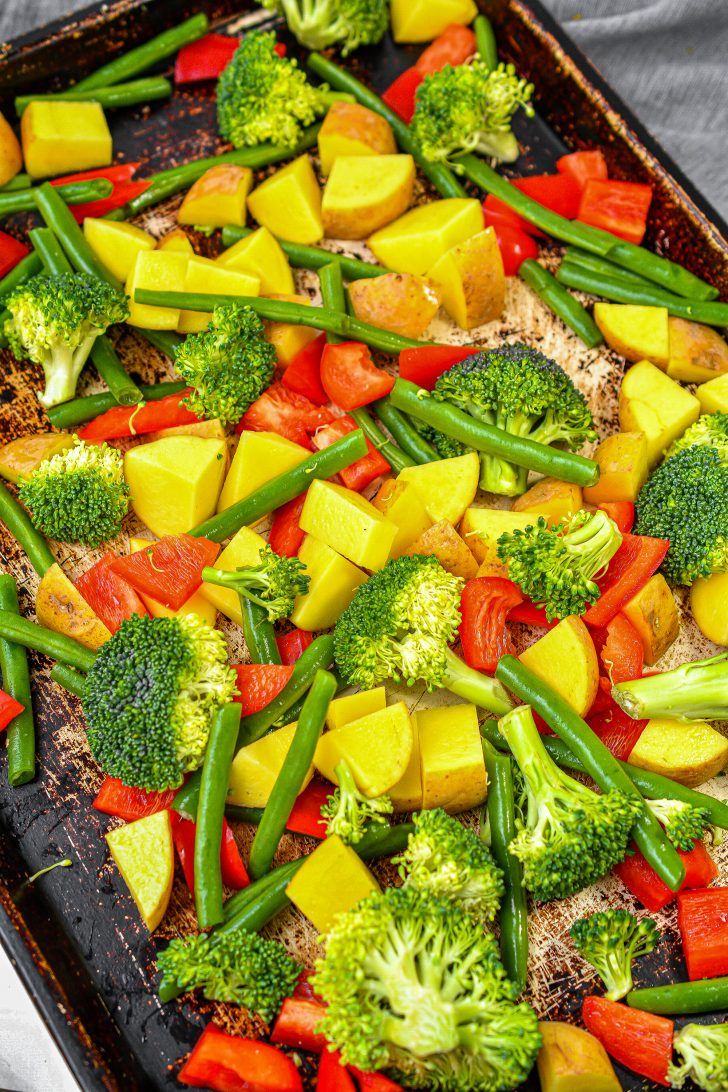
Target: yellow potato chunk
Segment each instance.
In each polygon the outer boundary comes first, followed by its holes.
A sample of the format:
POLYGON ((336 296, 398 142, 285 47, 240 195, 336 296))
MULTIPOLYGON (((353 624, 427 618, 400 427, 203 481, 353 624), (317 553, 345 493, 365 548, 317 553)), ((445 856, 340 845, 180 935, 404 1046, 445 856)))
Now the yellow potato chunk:
POLYGON ((722 375, 702 384, 696 389, 696 394, 700 403, 702 413, 708 413, 719 412, 728 413, 728 375, 722 375))
POLYGON ((405 553, 410 555, 421 554, 426 556, 432 554, 448 572, 467 581, 476 576, 478 568, 475 558, 465 541, 448 521, 443 520, 428 529, 406 549, 405 553))
POLYGON ((592 706, 598 688, 599 678, 599 664, 595 647, 587 628, 579 617, 569 616, 561 621, 520 655, 519 659, 524 665, 563 698, 580 716, 584 716, 592 706))
POLYGON ((110 632, 57 563, 52 565, 42 577, 36 595, 36 616, 39 624, 59 633, 72 638, 94 652, 112 636, 110 632))
POLYGON ((358 103, 335 101, 330 107, 322 123, 318 138, 319 157, 322 175, 328 176, 338 156, 371 156, 395 154, 397 149, 391 127, 387 120, 358 103))
POLYGON ((274 295, 292 295, 295 291, 294 277, 288 260, 278 241, 267 228, 261 227, 236 243, 220 255, 216 262, 228 269, 245 273, 257 277, 260 283, 259 292, 265 296, 274 295))
POLYGON ((410 338, 421 338, 438 311, 440 304, 439 292, 433 282, 417 275, 405 273, 392 273, 378 277, 356 280, 349 287, 349 294, 355 317, 365 322, 410 338))
MULTIPOLYGON (((247 273, 226 269, 214 261, 196 256, 188 260, 184 282, 184 291, 192 293, 218 293, 234 296, 249 297, 258 295, 260 284, 258 277, 247 273)), ((176 330, 181 333, 192 333, 205 330, 212 317, 212 313, 187 310, 183 309, 179 312, 180 316, 176 330)))
POLYGON ((299 628, 312 632, 329 628, 334 625, 343 610, 350 604, 357 589, 367 578, 363 571, 329 546, 308 534, 302 544, 298 554, 299 559, 303 562, 310 580, 308 592, 296 598, 291 618, 292 623, 299 628))
POLYGON ((301 446, 275 433, 243 431, 224 484, 218 503, 219 512, 255 492, 263 485, 285 472, 297 466, 309 456, 310 452, 301 446))
MULTIPOLYGON (((187 435, 217 439, 227 439, 227 432, 218 418, 208 420, 194 421, 183 425, 173 426, 147 434, 146 440, 151 441, 174 435, 187 435)), ((229 452, 226 461, 226 468, 229 463, 229 452)))
POLYGON ((166 330, 175 330, 180 320, 180 309, 137 304, 134 300, 134 294, 137 289, 180 292, 184 290, 187 265, 190 259, 185 254, 169 250, 157 250, 150 251, 142 250, 137 255, 132 269, 126 281, 125 290, 129 298, 130 315, 127 321, 131 325, 145 329, 166 330))
POLYGON ((476 707, 470 703, 416 711, 414 715, 420 748, 422 787, 422 805, 424 809, 440 807, 451 813, 461 812, 483 804, 487 794, 487 781, 476 707))
POLYGON ((649 462, 654 465, 664 452, 699 416, 700 404, 697 399, 647 360, 643 360, 629 369, 622 382, 619 399, 619 414, 620 426, 623 431, 642 431, 647 441, 649 462))
POLYGON ((440 288, 443 306, 452 319, 463 329, 468 330, 500 318, 505 302, 505 277, 501 255, 494 229, 489 227, 447 251, 430 270, 428 275, 440 288))
POLYGON ((657 662, 678 636, 680 625, 680 617, 673 593, 662 574, 658 573, 653 575, 639 592, 623 607, 622 611, 638 632, 643 646, 645 663, 651 665, 657 662))
POLYGON ((86 217, 83 224, 83 231, 86 239, 94 252, 110 272, 120 281, 125 282, 129 276, 135 263, 138 253, 155 249, 156 241, 149 233, 131 224, 90 217, 86 217))
POLYGON ((631 362, 648 360, 665 370, 670 353, 668 329, 668 312, 666 308, 648 306, 615 304, 598 302, 594 306, 594 318, 608 346, 631 362))
MULTIPOLYGON (((265 545, 265 540, 259 535, 248 527, 242 527, 234 536, 217 558, 216 567, 229 571, 244 567, 251 567, 258 564, 261 551, 265 545)), ((207 583, 203 583, 200 589, 200 594, 224 614, 239 625, 243 625, 239 596, 234 591, 207 583)))
POLYGON ((326 716, 326 724, 329 729, 336 729, 370 714, 382 711, 386 706, 386 694, 384 686, 366 691, 362 691, 335 699, 330 703, 326 716))
POLYGON ((72 447, 74 443, 73 436, 68 433, 38 433, 16 438, 0 447, 0 477, 17 485, 22 478, 27 478, 44 461, 72 447))
POLYGON ((454 23, 466 25, 472 22, 478 12, 476 4, 471 0, 391 0, 391 21, 393 38, 397 43, 430 41, 440 35, 448 25, 454 23))
POLYGON ((316 479, 309 487, 299 523, 301 529, 327 545, 357 566, 371 570, 381 569, 388 560, 397 530, 372 504, 357 493, 331 482, 316 479))
MULTIPOLYGON (((190 614, 194 614, 211 626, 215 624, 217 612, 216 607, 203 595, 202 590, 198 588, 178 610, 170 609, 149 596, 138 592, 141 599, 150 615, 154 617, 182 617, 190 614)), ((154 545, 152 540, 132 536, 129 541, 130 552, 133 553, 154 545)))
POLYGON ((248 210, 261 226, 268 227, 271 232, 281 238, 294 242, 307 245, 315 244, 322 238, 324 233, 321 215, 321 193, 309 157, 305 154, 273 174, 252 191, 248 198, 248 210))
MULTIPOLYGON (((257 741, 238 750, 234 758, 230 772, 228 795, 228 802, 243 807, 265 807, 277 778, 282 768, 295 734, 297 723, 292 723, 269 733, 257 741)), ((301 791, 307 786, 313 775, 312 765, 305 775, 301 791)))
POLYGON ((537 1066, 542 1092, 620 1092, 621 1086, 606 1052, 600 1041, 583 1029, 567 1023, 541 1021, 538 1026, 542 1037, 542 1045, 537 1058, 537 1066))
POLYGON ((404 702, 399 702, 352 721, 339 728, 326 732, 318 742, 313 763, 321 774, 334 784, 339 783, 334 769, 342 760, 346 761, 360 791, 369 798, 382 795, 399 782, 406 770, 412 753, 413 733, 411 719, 404 702))
POLYGON ((645 434, 639 431, 632 432, 617 432, 605 438, 598 446, 593 456, 599 467, 599 479, 596 485, 583 488, 583 498, 586 503, 593 504, 621 501, 635 501, 649 474, 650 466, 650 455, 648 442, 645 434))
POLYGON ((632 765, 660 774, 694 789, 714 777, 728 765, 728 740, 705 721, 699 720, 684 723, 668 718, 656 718, 649 721, 629 756, 628 761, 632 765))
POLYGON ((433 524, 417 491, 412 484, 402 480, 389 478, 383 483, 373 501, 374 506, 391 522, 397 527, 397 532, 391 551, 391 557, 395 558, 401 556, 410 544, 422 535, 433 524))
POLYGON ((185 196, 178 212, 178 223, 201 227, 222 227, 228 224, 242 226, 246 224, 247 208, 247 198, 253 182, 253 173, 250 168, 231 164, 220 164, 209 169, 193 184, 185 196))
POLYGON ((388 790, 387 794, 392 802, 394 812, 398 813, 418 810, 423 807, 423 794, 420 745, 416 714, 411 716, 413 732, 413 745, 410 760, 404 773, 400 780, 388 790))
POLYGON ((403 214, 412 202, 415 174, 414 159, 409 155, 394 154, 371 157, 351 156, 339 156, 335 161, 324 189, 321 208, 324 234, 328 238, 363 239, 403 214))
POLYGON ((489 570, 488 575, 507 577, 507 564, 499 559, 497 553, 497 543, 501 535, 520 529, 535 525, 540 512, 521 513, 498 509, 480 508, 468 508, 463 517, 460 532, 481 567, 487 563, 489 570))
POLYGON ((182 228, 175 228, 160 240, 157 244, 157 249, 162 250, 168 250, 185 254, 189 257, 193 257, 195 254, 194 248, 188 236, 182 228))
POLYGON ((151 933, 161 922, 167 910, 174 880, 174 850, 169 810, 163 810, 127 824, 106 834, 106 840, 112 857, 136 904, 142 919, 151 933))
POLYGON ((559 523, 581 509, 582 505, 582 492, 580 486, 550 477, 544 477, 512 502, 513 512, 525 512, 543 515, 555 523, 559 523))
POLYGON ((483 214, 481 205, 477 200, 465 198, 450 198, 425 204, 411 210, 394 222, 376 232, 369 240, 369 246, 380 263, 396 271, 424 275, 433 267, 440 257, 453 247, 483 231, 483 214))
POLYGON ((173 436, 135 447, 126 452, 124 459, 124 472, 131 491, 131 505, 137 515, 157 537, 187 532, 214 514, 224 476, 227 450, 225 441, 189 436, 173 436))
POLYGON ((447 521, 454 525, 458 523, 473 500, 477 491, 481 463, 476 452, 469 452, 465 455, 405 468, 399 473, 398 480, 409 483, 414 487, 433 522, 447 521))
POLYGON ((705 637, 719 645, 728 646, 728 573, 717 573, 705 578, 699 578, 692 584, 690 594, 690 605, 696 623, 705 637))
POLYGON ((98 102, 42 101, 30 102, 24 111, 21 120, 21 140, 26 170, 34 179, 83 171, 93 168, 107 166, 112 162, 112 139, 103 110, 98 102))
MULTIPOLYGON (((266 336, 276 350, 278 364, 285 368, 292 362, 301 350, 319 335, 320 331, 303 325, 281 322, 265 322, 266 336)), ((312 301, 306 296, 298 295, 282 295, 272 294, 271 298, 278 299, 310 306, 312 301)))
POLYGON ((351 908, 364 898, 381 890, 374 877, 352 848, 346 845, 336 834, 321 842, 304 861, 286 888, 286 893, 291 901, 313 924, 320 933, 324 933, 332 926, 337 915, 351 908))
POLYGON ((668 320, 669 336, 669 357, 667 365, 667 375, 676 380, 688 383, 701 383, 709 381, 728 372, 728 345, 716 330, 704 325, 671 316, 668 320))
POLYGON ((22 153, 20 144, 13 130, 4 116, 0 112, 0 186, 4 186, 13 179, 22 168, 22 153))

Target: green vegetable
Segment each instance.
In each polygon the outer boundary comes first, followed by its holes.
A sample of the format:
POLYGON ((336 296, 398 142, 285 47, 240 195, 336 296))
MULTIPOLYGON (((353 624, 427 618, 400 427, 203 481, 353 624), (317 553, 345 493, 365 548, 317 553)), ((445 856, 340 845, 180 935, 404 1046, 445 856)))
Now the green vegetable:
POLYGON ((633 990, 626 997, 627 1004, 631 1007, 659 1014, 675 1014, 682 1015, 722 1011, 728 1007, 728 977, 718 977, 712 979, 678 983, 633 990))
MULTIPOLYGON (((17 787, 32 781, 35 776, 35 730, 29 669, 26 650, 21 644, 8 640, 4 633, 0 639, 0 672, 3 690, 25 707, 7 726, 7 776, 10 787, 17 787)), ((20 618, 16 581, 11 575, 3 572, 0 576, 0 611, 20 618)))
POLYGON ((2 186, 0 188, 0 192, 14 192, 18 190, 28 189, 32 185, 32 181, 30 177, 27 173, 21 172, 16 175, 2 186))
POLYGON ((621 708, 633 719, 645 719, 668 717, 687 722, 697 719, 723 720, 728 718, 728 650, 710 658, 686 663, 675 669, 632 681, 616 684, 612 689, 612 695, 621 708))
POLYGON ((583 342, 589 348, 593 348, 603 343, 603 337, 595 321, 579 301, 563 288, 552 274, 533 259, 527 259, 522 262, 518 271, 520 277, 539 297, 583 342))
MULTIPOLYGON (((347 312, 347 300, 343 281, 341 264, 334 260, 321 267, 319 271, 319 277, 322 300, 322 306, 327 309, 342 312, 347 312)), ((326 336, 327 343, 334 344, 343 340, 333 332, 328 332, 326 336)))
MULTIPOLYGON (((89 202, 104 199, 112 194, 113 184, 105 179, 92 180, 65 184, 56 188, 60 200, 67 205, 83 204, 89 202)), ((0 219, 22 212, 34 212, 39 207, 38 202, 42 186, 36 186, 14 192, 0 193, 0 219)))
POLYGON ((6 487, 0 481, 0 521, 8 530, 24 551, 39 577, 43 576, 48 569, 55 563, 55 559, 44 537, 37 531, 25 510, 18 503, 6 487))
POLYGON ((41 462, 19 488, 19 498, 30 511, 34 526, 49 537, 63 542, 74 543, 95 547, 117 536, 128 509, 129 488, 124 479, 122 456, 118 450, 106 444, 89 444, 77 439, 73 447, 41 462))
POLYGON ((223 888, 221 871, 220 848, 223 837, 224 810, 231 765, 238 733, 241 711, 240 705, 234 702, 219 706, 212 717, 202 768, 194 847, 194 893, 198 928, 207 929, 223 921, 223 888))
POLYGON ((58 190, 47 182, 38 187, 36 198, 37 207, 47 226, 54 231, 65 251, 69 260, 78 273, 84 273, 106 282, 119 292, 123 290, 122 284, 108 269, 91 248, 58 190))
POLYGON ((350 410, 349 413, 369 441, 388 462, 393 472, 397 474, 405 467, 415 465, 415 460, 398 447, 395 443, 389 440, 377 425, 365 407, 350 410))
POLYGON ((702 445, 716 449, 724 462, 728 462, 728 413, 715 412, 710 414, 704 414, 686 430, 680 438, 674 442, 665 454, 665 458, 670 458, 681 451, 696 446, 702 445))
POLYGON ((572 265, 577 265, 596 273, 618 277, 631 283, 640 285, 644 287, 651 286, 651 282, 640 275, 617 265, 605 258, 581 250, 573 246, 569 246, 564 250, 563 262, 572 265))
POLYGON ((310 50, 319 50, 338 47, 344 57, 359 47, 378 43, 387 31, 389 23, 389 8, 387 0, 261 0, 262 6, 283 16, 286 20, 288 28, 301 45, 310 50))
POLYGON ((423 895, 454 903, 461 910, 483 924, 488 924, 495 919, 504 892, 503 873, 494 861, 487 847, 474 831, 464 826, 440 808, 418 812, 413 816, 414 830, 403 853, 392 862, 397 864, 405 887, 412 887, 423 895))
MULTIPOLYGON (((277 239, 292 266, 312 270, 318 270, 335 260, 340 264, 343 276, 349 281, 384 275, 393 272, 386 267, 363 261, 344 254, 337 254, 319 247, 305 245, 277 239)), ((249 236, 254 229, 233 225, 222 228, 222 242, 225 247, 229 247, 241 239, 249 236)), ((0 280, 0 295, 2 295, 2 283, 0 280)))
POLYGON ((41 259, 37 253, 32 252, 25 257, 4 277, 0 281, 0 301, 4 302, 8 295, 18 286, 41 271, 42 267, 41 259))
POLYGON ((476 47, 481 63, 491 70, 498 65, 498 56, 497 45, 493 28, 491 22, 486 16, 479 14, 475 19, 473 25, 476 41, 476 47))
POLYGON ((440 455, 422 434, 412 423, 407 416, 394 407, 388 396, 374 403, 375 411, 396 442, 408 456, 412 458, 415 464, 419 465, 440 459, 440 455))
POLYGON ((223 635, 193 615, 169 618, 132 615, 102 647, 88 668, 87 690, 84 701, 88 738, 93 756, 107 774, 120 778, 125 785, 161 790, 180 785, 185 772, 196 770, 202 763, 214 713, 237 693, 235 672, 227 666, 227 647, 223 635))
POLYGON ((667 1079, 673 1087, 682 1088, 688 1079, 706 1092, 723 1092, 728 1086, 728 1023, 713 1025, 703 1025, 691 1023, 681 1028, 674 1037, 673 1048, 683 1061, 678 1065, 671 1063, 668 1068, 667 1079))
POLYGON ((265 610, 268 620, 272 623, 291 616, 296 596, 306 594, 311 579, 305 573, 305 565, 296 557, 283 557, 276 553, 266 544, 261 551, 259 563, 253 566, 232 571, 205 567, 202 573, 203 582, 229 589, 250 600, 265 610))
POLYGON ((589 512, 583 509, 553 527, 541 516, 529 527, 504 533, 498 540, 497 554, 500 560, 507 563, 509 579, 519 585, 527 598, 545 609, 548 620, 563 619, 570 615, 582 615, 602 594, 595 578, 603 574, 623 539, 616 525, 603 510, 589 512))
POLYGON ((622 999, 633 988, 632 965, 634 959, 652 952, 656 946, 660 935, 655 921, 649 918, 638 919, 626 910, 611 908, 578 920, 571 927, 570 934, 577 950, 588 963, 595 968, 606 988, 606 997, 614 1002, 622 999))
POLYGON ((44 272, 50 275, 69 274, 73 272, 72 268, 54 233, 47 228, 34 228, 29 231, 28 236, 33 248, 41 260, 44 272))
POLYGON ((250 657, 252 663, 263 664, 281 664, 281 659, 275 636, 273 624, 269 621, 267 608, 260 606, 244 595, 239 596, 241 609, 243 634, 250 657))
POLYGON ((392 813, 393 807, 391 800, 386 795, 370 798, 362 794, 359 790, 347 762, 343 760, 334 767, 338 786, 321 809, 321 817, 326 820, 326 836, 338 835, 346 844, 355 845, 362 839, 368 826, 386 824, 386 817, 392 813))
POLYGON ((39 652, 47 656, 77 669, 82 672, 88 672, 94 663, 95 654, 73 639, 23 618, 17 612, 3 608, 0 612, 0 638, 39 652))
MULTIPOLYGON (((114 407, 118 403, 112 394, 105 392, 77 398, 58 406, 51 408, 48 412, 48 418, 53 427, 60 430, 72 429, 114 407)), ((142 401, 155 401, 185 389, 188 385, 183 381, 139 386, 142 401)))
POLYGON ((369 1071, 382 1068, 407 1087, 472 1092, 514 1088, 528 1076, 541 1042, 535 1014, 528 1004, 514 1002, 515 988, 508 980, 498 958, 496 940, 453 903, 422 896, 415 888, 392 888, 370 896, 339 916, 325 938, 325 958, 317 963, 312 985, 327 1007, 318 1029, 342 1055, 343 1062, 369 1071))
POLYGON ((65 91, 52 94, 27 94, 15 98, 15 109, 19 118, 32 101, 96 101, 105 109, 111 109, 149 103, 157 100, 169 98, 172 92, 172 85, 165 77, 156 76, 98 89, 79 89, 75 87, 65 91))
POLYGON ((82 699, 85 693, 86 679, 86 675, 67 665, 59 663, 54 665, 50 673, 51 679, 70 693, 75 696, 82 699))
POLYGON ((696 841, 700 840, 711 826, 708 810, 684 802, 668 799, 648 801, 648 808, 663 827, 668 838, 677 849, 687 852, 693 849, 696 841))
POLYGON ((208 32, 209 21, 205 13, 198 13, 176 26, 164 31, 147 42, 119 56, 75 84, 75 91, 108 87, 118 84, 135 76, 175 53, 183 46, 199 39, 208 32))

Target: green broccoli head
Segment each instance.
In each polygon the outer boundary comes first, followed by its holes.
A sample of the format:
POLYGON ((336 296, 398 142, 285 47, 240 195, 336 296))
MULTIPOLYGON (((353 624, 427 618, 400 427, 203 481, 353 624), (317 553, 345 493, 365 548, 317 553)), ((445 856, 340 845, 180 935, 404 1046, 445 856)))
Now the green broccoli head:
POLYGON ((662 825, 668 838, 676 848, 687 852, 693 849, 695 842, 701 839, 712 826, 709 813, 706 808, 697 807, 683 801, 668 799, 646 801, 647 807, 662 825))
POLYGON ((557 526, 552 528, 546 519, 539 517, 535 525, 505 533, 498 539, 497 556, 508 565, 509 578, 519 585, 526 596, 538 605, 544 607, 549 621, 583 614, 601 593, 595 578, 603 574, 622 541, 621 533, 614 522, 601 509, 592 513, 581 510, 557 526))
POLYGON ((303 127, 310 125, 328 109, 331 99, 325 86, 314 88, 293 59, 279 57, 275 51, 276 40, 273 32, 253 31, 245 36, 240 46, 219 77, 217 88, 217 117, 220 134, 237 148, 269 141, 289 147, 296 146, 302 135, 303 127))
POLYGON ((625 909, 609 909, 576 921, 571 928, 570 933, 575 946, 584 959, 595 968, 606 988, 606 997, 616 1002, 625 996, 633 987, 632 966, 634 959, 653 951, 660 939, 656 923, 650 917, 639 920, 625 909))
POLYGON ((528 799, 527 819, 508 849, 523 863, 525 887, 539 900, 562 899, 574 894, 598 880, 626 855, 631 829, 643 806, 640 799, 615 790, 599 795, 559 769, 546 751, 528 706, 519 706, 499 721, 499 727, 524 776, 528 799))
POLYGON ((694 424, 690 426, 680 438, 671 445, 666 454, 667 459, 686 448, 698 445, 707 445, 716 448, 724 462, 728 461, 728 413, 715 413, 702 415, 694 424))
MULTIPOLYGON (((597 437, 592 425, 592 417, 584 397, 559 365, 536 350, 519 343, 513 343, 472 355, 451 367, 438 378, 433 394, 436 399, 454 405, 479 420, 514 434, 545 444, 563 443, 573 449, 597 437)), ((502 495, 515 496, 525 491, 529 471, 497 457, 481 453, 481 489, 502 495)))
POLYGON ((124 480, 122 455, 108 444, 88 444, 76 438, 74 446, 40 463, 27 479, 21 482, 18 495, 30 511, 33 524, 47 536, 60 541, 95 547, 117 536, 128 509, 129 488, 124 480))
POLYGON ((412 423, 423 439, 432 445, 441 459, 453 458, 461 456, 472 449, 461 442, 446 435, 439 430, 423 422, 413 419, 412 423))
POLYGON ((419 812, 413 816, 415 830, 409 837, 406 850, 393 862, 399 864, 399 872, 405 883, 426 895, 430 894, 443 900, 451 901, 484 924, 494 920, 504 893, 503 876, 483 841, 471 830, 443 811, 439 808, 419 812))
POLYGON ((272 382, 277 361, 275 348, 265 337, 263 323, 251 307, 234 304, 216 308, 206 330, 189 336, 176 348, 175 369, 193 388, 193 393, 183 400, 192 412, 207 419, 219 419, 223 425, 237 423, 249 407, 272 382))
POLYGON ((689 1023, 677 1032, 673 1041, 673 1049, 682 1059, 682 1065, 670 1064, 667 1077, 672 1087, 682 1088, 688 1078, 705 1092, 724 1092, 728 1086, 728 1022, 719 1024, 707 1025, 689 1023))
POLYGON ((449 65, 426 77, 417 92, 415 110, 411 125, 413 136, 423 155, 429 161, 448 161, 457 169, 457 157, 465 153, 474 152, 506 162, 513 162, 519 155, 518 143, 511 129, 513 117, 521 107, 528 116, 534 115, 530 101, 534 86, 518 76, 513 65, 500 64, 493 70, 477 58, 472 63, 455 66, 449 65))
POLYGON ((267 1022, 274 1018, 285 998, 291 995, 296 985, 301 969, 280 943, 240 929, 215 935, 202 934, 176 938, 158 955, 158 966, 165 979, 184 991, 201 989, 208 1000, 234 1003, 260 1015, 267 1022))
POLYGON ((516 1087, 527 1077, 541 1044, 536 1015, 527 1003, 514 1004, 516 989, 505 976, 495 940, 454 903, 423 895, 413 887, 393 888, 368 897, 338 917, 325 938, 325 958, 317 963, 313 985, 328 1007, 318 1029, 342 1055, 344 1062, 366 1070, 385 1069, 407 1087, 452 1092, 495 1092, 516 1087))
POLYGON ((69 273, 50 275, 42 273, 29 279, 17 287, 8 297, 5 304, 10 314, 4 325, 4 331, 16 360, 29 359, 43 367, 46 382, 45 391, 38 396, 44 406, 51 407, 74 397, 78 378, 97 337, 113 324, 125 321, 130 314, 126 297, 104 281, 87 274, 69 273))
POLYGON ((215 710, 233 699, 237 694, 235 673, 227 664, 227 647, 223 635, 192 614, 179 617, 131 616, 101 648, 88 675, 84 702, 88 739, 93 756, 107 774, 119 778, 125 785, 152 790, 162 790, 179 786, 185 773, 201 767, 215 710))
POLYGON ((308 49, 317 51, 339 46, 343 57, 362 46, 378 43, 386 32, 389 22, 389 6, 386 0, 261 0, 262 7, 285 16, 289 29, 301 45, 308 49))
POLYGON ((321 817, 327 821, 326 830, 327 836, 337 835, 347 844, 355 845, 361 840, 371 824, 386 824, 386 817, 392 813, 393 807, 391 800, 385 795, 373 798, 368 798, 358 790, 355 780, 346 761, 341 761, 334 770, 339 785, 321 809, 321 817))
POLYGON ((202 574, 203 581, 232 590, 264 609, 271 623, 287 617, 292 613, 296 596, 306 594, 311 579, 305 572, 305 566, 297 557, 291 558, 280 556, 266 544, 261 550, 259 563, 254 566, 229 570, 206 567, 202 574))

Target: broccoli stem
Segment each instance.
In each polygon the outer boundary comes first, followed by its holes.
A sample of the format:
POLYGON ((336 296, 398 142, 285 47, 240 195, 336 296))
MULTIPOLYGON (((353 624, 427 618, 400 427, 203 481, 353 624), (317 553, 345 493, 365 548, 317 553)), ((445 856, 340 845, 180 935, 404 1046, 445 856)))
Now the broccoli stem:
POLYGON ((172 84, 165 77, 151 77, 96 90, 75 88, 54 94, 39 94, 19 96, 15 98, 15 108, 17 116, 21 117, 25 109, 33 101, 96 101, 105 109, 119 108, 169 98, 172 92, 172 84))
POLYGON ((679 668, 656 675, 617 684, 612 689, 612 695, 620 707, 633 719, 649 719, 661 717, 669 717, 687 722, 697 719, 720 720, 728 718, 728 651, 708 659, 684 664, 679 668))
MULTIPOLYGON (((344 277, 349 281, 384 275, 393 272, 386 267, 367 262, 342 254, 337 254, 319 247, 305 245, 277 239, 292 266, 317 271, 335 259, 340 263, 344 277)), ((222 229, 222 242, 225 247, 229 247, 241 239, 249 236, 255 229, 229 224, 222 229)), ((2 292, 2 282, 0 282, 0 295, 2 292)))
POLYGON ((176 52, 183 46, 199 39, 207 33, 209 26, 207 14, 198 13, 176 26, 164 31, 147 42, 123 54, 76 83, 75 91, 103 88, 118 84, 135 76, 176 52))
POLYGON ((513 706, 504 687, 497 681, 469 667, 449 649, 445 653, 446 669, 442 685, 458 696, 482 708, 499 715, 507 713, 513 706))
POLYGON ((579 301, 577 300, 561 286, 553 275, 532 259, 526 259, 519 268, 519 276, 539 297, 590 349, 602 344, 604 339, 596 323, 579 301))

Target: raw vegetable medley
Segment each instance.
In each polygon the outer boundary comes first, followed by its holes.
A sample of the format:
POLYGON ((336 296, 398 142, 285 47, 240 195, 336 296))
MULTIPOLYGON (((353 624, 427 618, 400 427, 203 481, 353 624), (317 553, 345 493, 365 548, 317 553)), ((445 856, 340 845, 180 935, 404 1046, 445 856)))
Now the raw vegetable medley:
POLYGON ((533 87, 498 56, 491 26, 466 0, 264 0, 282 34, 253 28, 239 38, 212 32, 199 14, 58 93, 16 99, 20 133, 0 118, 0 214, 38 213, 26 240, 1 236, 2 343, 26 368, 48 420, 47 431, 17 437, 0 449, 0 517, 35 571, 35 621, 19 611, 15 579, 0 575, 0 717, 10 786, 37 776, 27 649, 51 658, 53 680, 80 699, 90 750, 104 777, 93 807, 126 822, 109 827, 108 847, 150 933, 162 922, 172 891, 175 849, 195 905, 199 931, 158 946, 158 992, 166 1005, 193 993, 243 1008, 260 1023, 257 1040, 210 1025, 177 1073, 181 1083, 214 1089, 294 1092, 305 1051, 317 1056, 319 1090, 502 1090, 517 1087, 536 1065, 544 1092, 618 1091, 612 1059, 653 1085, 728 1090, 728 1024, 699 1019, 728 1009, 728 895, 709 850, 728 826, 728 805, 701 787, 728 765, 728 742, 716 723, 728 718, 728 635, 728 345, 728 307, 707 282, 643 247, 652 187, 611 177, 599 148, 564 155, 553 174, 506 181, 497 164, 518 158, 513 116, 532 112, 533 87), (173 55, 175 84, 216 81, 221 154, 136 179, 137 164, 116 164, 105 112, 169 97, 172 83, 147 71, 173 55), (627 362, 619 396, 619 432, 598 437, 587 400, 560 364, 532 345, 488 335, 516 275, 591 349, 603 342, 627 362), (572 921, 570 960, 589 981, 575 1024, 540 1020, 528 998, 528 907, 574 896, 612 871, 632 898, 572 921), (392 31, 395 42, 429 43, 380 99, 335 60, 392 31), (126 371, 111 331, 125 323, 170 361, 170 380, 142 387, 126 371), (674 902, 687 980, 639 989, 641 959, 660 943, 674 902), (263 927, 291 905, 312 923, 321 943, 315 965, 304 969, 263 927), (689 588, 691 613, 715 655, 662 672, 658 665, 681 631, 674 588, 689 588), (160 240, 133 222, 142 211, 178 194, 177 228, 160 240), (54 557, 58 542, 98 550, 96 563, 73 582, 54 557), (469 344, 431 344, 426 332, 441 307, 469 344), (322 307, 296 292, 294 268, 319 272, 322 307), (413 712, 393 683, 441 694, 413 712), (242 627, 248 662, 230 665, 229 627, 242 627), (105 390, 77 397, 80 373, 96 368, 105 390), (383 890, 368 864, 386 856, 397 879, 383 890), (367 242, 352 256, 321 245, 328 239, 367 242), (122 528, 130 510, 149 533, 128 539, 122 528), (246 862, 233 831, 256 828, 246 862), (414 188, 425 182, 429 198, 414 206, 414 188), (296 849, 276 859, 285 832, 296 849))

